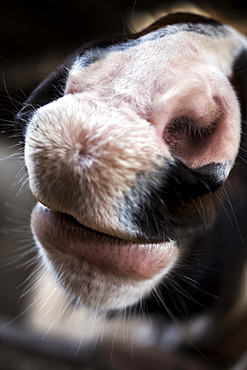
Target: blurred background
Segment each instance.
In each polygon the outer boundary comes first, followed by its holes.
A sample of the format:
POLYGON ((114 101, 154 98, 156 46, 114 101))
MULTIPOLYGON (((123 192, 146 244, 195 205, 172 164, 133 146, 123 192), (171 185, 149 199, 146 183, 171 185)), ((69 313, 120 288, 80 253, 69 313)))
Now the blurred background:
POLYGON ((67 55, 83 44, 96 39, 120 35, 138 30, 143 22, 149 23, 163 11, 175 8, 179 10, 185 6, 195 5, 213 12, 214 16, 224 17, 240 27, 246 23, 247 2, 238 0, 230 0, 224 1, 218 0, 198 1, 190 2, 162 0, 110 0, 106 1, 94 0, 89 1, 83 0, 46 0, 40 1, 22 0, 1 0, 0 23, 1 46, 0 57, 0 91, 1 95, 0 102, 0 119, 10 119, 20 103, 38 83, 60 64, 67 55))
MULTIPOLYGON (((84 0, 45 0, 41 1, 25 0, 21 1, 1 0, 0 21, 0 139, 0 360, 0 369, 63 369, 82 368, 79 362, 80 356, 71 356, 67 362, 60 363, 64 343, 60 343, 56 352, 55 347, 52 355, 48 353, 47 348, 55 345, 39 341, 24 328, 20 334, 19 325, 24 321, 21 312, 25 312, 26 298, 21 298, 26 288, 28 278, 35 267, 33 263, 32 240, 29 229, 30 212, 35 202, 28 190, 25 180, 25 172, 23 168, 21 139, 14 131, 13 118, 23 102, 33 89, 73 51, 83 44, 98 39, 137 31, 146 23, 151 23, 160 13, 174 8, 179 10, 189 3, 155 0, 84 0), (40 351, 40 362, 34 361, 40 351), (46 353, 46 361, 42 356, 46 353)), ((239 28, 244 30, 247 20, 247 3, 241 0, 216 1, 200 1, 192 3, 212 12, 216 17, 225 19, 239 28)), ((90 367, 86 360, 84 369, 109 369, 109 365, 95 365, 90 367)), ((114 364, 111 369, 121 369, 114 364)), ((85 359, 85 351, 81 356, 85 359)))

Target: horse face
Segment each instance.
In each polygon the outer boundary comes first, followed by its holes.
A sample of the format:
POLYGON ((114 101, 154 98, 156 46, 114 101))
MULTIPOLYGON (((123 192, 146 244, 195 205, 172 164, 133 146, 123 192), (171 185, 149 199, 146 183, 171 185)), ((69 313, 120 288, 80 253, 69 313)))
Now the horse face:
POLYGON ((141 32, 125 40, 97 43, 81 49, 34 91, 17 118, 25 123, 25 161, 29 177, 30 188, 38 202, 32 213, 32 231, 43 262, 63 287, 70 298, 101 311, 124 308, 133 305, 146 296, 183 262, 195 245, 195 240, 213 226, 217 219, 218 210, 215 204, 215 193, 227 179, 238 154, 241 136, 241 119, 239 102, 230 80, 233 75, 235 62, 246 48, 246 39, 235 30, 211 19, 195 15, 178 13, 165 17, 141 32))

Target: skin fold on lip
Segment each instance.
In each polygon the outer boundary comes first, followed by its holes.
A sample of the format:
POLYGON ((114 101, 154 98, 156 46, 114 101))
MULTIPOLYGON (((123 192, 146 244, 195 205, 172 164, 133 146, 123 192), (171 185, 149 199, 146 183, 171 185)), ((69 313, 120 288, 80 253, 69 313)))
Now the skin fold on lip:
POLYGON ((33 210, 31 223, 34 235, 45 249, 45 250, 59 253, 76 258, 81 261, 85 261, 105 274, 110 272, 119 277, 123 277, 137 281, 150 279, 157 275, 162 274, 170 270, 177 258, 178 254, 178 249, 175 242, 171 241, 157 244, 140 244, 127 241, 92 230, 80 224, 70 216, 54 211, 53 211, 39 203, 33 210))

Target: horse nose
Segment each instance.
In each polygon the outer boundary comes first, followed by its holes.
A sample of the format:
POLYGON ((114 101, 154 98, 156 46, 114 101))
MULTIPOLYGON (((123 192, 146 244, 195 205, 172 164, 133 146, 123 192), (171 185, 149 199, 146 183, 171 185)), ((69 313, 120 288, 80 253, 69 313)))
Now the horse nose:
MULTIPOLYGON (((226 78, 221 77, 213 82, 209 80, 200 80, 192 77, 188 80, 181 80, 179 88, 173 88, 161 96, 156 102, 151 118, 151 120, 156 127, 159 138, 168 146, 171 153, 190 168, 197 169, 207 166, 213 163, 219 163, 232 165, 238 152, 240 137, 240 114, 239 105, 234 91, 226 78)), ((224 177, 227 177, 227 172, 224 177)))
MULTIPOLYGON (((144 170, 151 170, 157 161, 157 154, 160 150, 155 129, 149 122, 141 118, 130 109, 123 111, 107 107, 99 102, 94 105, 90 99, 86 100, 85 95, 68 94, 58 100, 40 108, 33 117, 27 129, 25 151, 25 160, 28 171, 30 188, 37 200, 52 210, 69 214, 86 226, 102 232, 120 237, 121 235, 117 210, 120 201, 135 183, 137 174, 144 170)), ((167 148, 166 157, 171 157, 167 148)))
MULTIPOLYGON (((175 91, 168 90, 153 102, 153 110, 148 119, 143 119, 129 106, 116 109, 99 102, 95 104, 84 94, 69 94, 37 110, 32 119, 27 130, 25 152, 25 158, 29 176, 30 187, 37 199, 51 209, 71 215, 83 225, 104 233, 124 238, 131 238, 139 233, 139 228, 132 227, 130 213, 134 214, 138 208, 143 209, 149 195, 151 200, 159 199, 157 213, 163 223, 171 199, 176 203, 189 198, 197 197, 214 190, 226 179, 233 164, 238 150, 240 137, 240 115, 237 99, 231 86, 224 81, 216 87, 206 82, 198 88, 197 84, 181 83, 180 88, 175 91), (124 208, 124 221, 119 217, 124 208)), ((154 210, 148 210, 147 215, 151 215, 154 210)))

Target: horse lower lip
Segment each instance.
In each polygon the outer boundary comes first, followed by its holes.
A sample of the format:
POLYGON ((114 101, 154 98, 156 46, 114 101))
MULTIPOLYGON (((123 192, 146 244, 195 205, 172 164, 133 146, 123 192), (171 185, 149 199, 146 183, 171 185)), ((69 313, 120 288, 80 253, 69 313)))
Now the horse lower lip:
POLYGON ((80 224, 70 216, 57 212, 52 211, 39 203, 34 209, 32 215, 32 227, 34 234, 46 251, 66 255, 77 259, 83 262, 86 262, 104 273, 112 273, 115 275, 135 280, 144 280, 149 279, 161 273, 167 272, 177 259, 178 251, 176 244, 172 241, 158 244, 143 244, 133 243, 92 230, 80 224))

